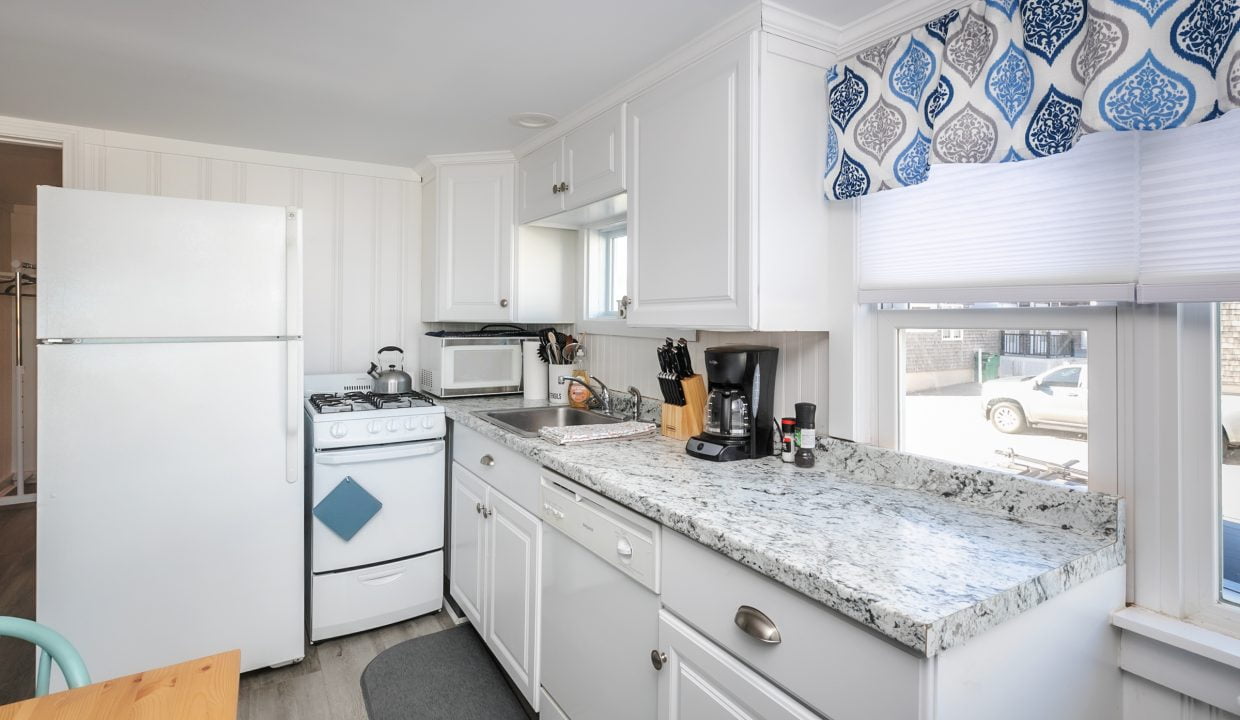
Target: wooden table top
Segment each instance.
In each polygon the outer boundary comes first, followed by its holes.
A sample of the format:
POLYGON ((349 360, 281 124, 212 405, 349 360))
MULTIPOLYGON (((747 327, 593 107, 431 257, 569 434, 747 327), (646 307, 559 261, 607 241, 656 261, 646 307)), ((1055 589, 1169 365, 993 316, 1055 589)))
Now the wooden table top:
POLYGON ((0 720, 237 720, 240 651, 227 652, 139 673, 0 707, 0 720))

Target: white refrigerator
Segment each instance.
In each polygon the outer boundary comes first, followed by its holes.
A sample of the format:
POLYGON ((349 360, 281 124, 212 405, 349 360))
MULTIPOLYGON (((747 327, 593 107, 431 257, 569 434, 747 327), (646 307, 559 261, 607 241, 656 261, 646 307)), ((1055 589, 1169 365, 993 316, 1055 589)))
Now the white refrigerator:
POLYGON ((93 680, 97 681, 240 647, 242 670, 286 663, 304 657, 304 509, 302 422, 301 222, 296 209, 42 187, 38 191, 38 403, 37 620, 64 634, 81 653, 93 680))

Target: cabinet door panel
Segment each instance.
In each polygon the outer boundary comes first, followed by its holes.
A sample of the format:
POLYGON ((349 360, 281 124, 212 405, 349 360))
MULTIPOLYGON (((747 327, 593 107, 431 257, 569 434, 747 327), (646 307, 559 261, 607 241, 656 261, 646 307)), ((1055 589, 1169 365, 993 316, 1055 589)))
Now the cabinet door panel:
POLYGON ((602 114, 568 134, 564 140, 565 181, 568 187, 564 195, 565 210, 576 209, 624 191, 625 187, 624 146, 624 104, 602 114))
POLYGON ((489 559, 487 620, 484 638, 513 681, 532 705, 536 703, 536 695, 539 685, 537 670, 539 599, 539 566, 541 527, 538 520, 499 492, 490 489, 488 504, 493 512, 488 520, 489 528, 488 555, 489 559))
POLYGON ((559 212, 564 209, 564 194, 552 189, 564 180, 563 151, 564 143, 563 139, 558 139, 520 159, 518 165, 519 198, 518 203, 518 223, 527 223, 559 212))
POLYGON ((820 720, 818 716, 665 610, 660 612, 660 650, 666 654, 668 660, 660 672, 658 720, 820 720))
POLYGON ((485 535, 486 525, 484 517, 477 507, 486 504, 486 485, 458 464, 453 462, 452 469, 450 587, 450 592, 467 617, 479 631, 483 632, 483 619, 485 584, 485 535))
POLYGON ((441 321, 510 321, 512 317, 511 289, 513 274, 513 188, 514 170, 512 164, 450 165, 442 168, 438 180, 438 262, 441 321))
POLYGON ((712 328, 751 328, 752 177, 751 94, 754 72, 753 35, 747 35, 726 45, 630 102, 627 116, 629 204, 628 224, 633 304, 627 317, 630 325, 712 328))

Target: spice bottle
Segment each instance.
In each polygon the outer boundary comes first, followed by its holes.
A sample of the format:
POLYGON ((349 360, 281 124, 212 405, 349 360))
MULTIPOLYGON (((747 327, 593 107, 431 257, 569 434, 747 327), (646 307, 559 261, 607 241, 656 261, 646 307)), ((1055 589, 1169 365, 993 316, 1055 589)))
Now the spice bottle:
POLYGON ((783 462, 788 463, 794 462, 795 448, 795 434, 796 422, 795 418, 784 418, 780 421, 781 439, 781 458, 783 462))
POLYGON ((814 448, 816 441, 815 422, 816 404, 803 402, 794 404, 796 416, 796 449, 794 458, 795 466, 805 468, 813 467, 815 463, 814 448))

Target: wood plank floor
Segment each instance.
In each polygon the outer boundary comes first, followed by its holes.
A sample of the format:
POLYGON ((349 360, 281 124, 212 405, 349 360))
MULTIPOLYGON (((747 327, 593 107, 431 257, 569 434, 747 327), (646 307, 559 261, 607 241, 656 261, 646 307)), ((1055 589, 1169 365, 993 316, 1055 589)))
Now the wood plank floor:
MULTIPOLYGON (((34 504, 0 506, 0 614, 33 619, 35 610, 35 582, 36 510, 34 504)), ((34 688, 34 651, 30 644, 10 638, 0 638, 0 705, 32 697, 34 688)))
POLYGON ((310 648, 305 659, 300 663, 280 668, 247 672, 241 678, 239 720, 367 720, 360 687, 361 673, 372 659, 384 650, 406 640, 430 634, 453 627, 452 621, 445 611, 374 630, 324 642, 310 648))
MULTIPOLYGON (((241 676, 239 720, 366 720, 360 685, 361 672, 378 653, 405 640, 430 634, 454 626, 447 612, 440 612, 375 630, 328 641, 310 647, 303 662, 281 668, 255 671, 241 676)), ((0 506, 0 614, 34 619, 35 610, 36 512, 34 505, 0 506)), ((34 674, 34 652, 31 645, 9 638, 0 638, 0 705, 25 699, 33 696, 34 674)))

